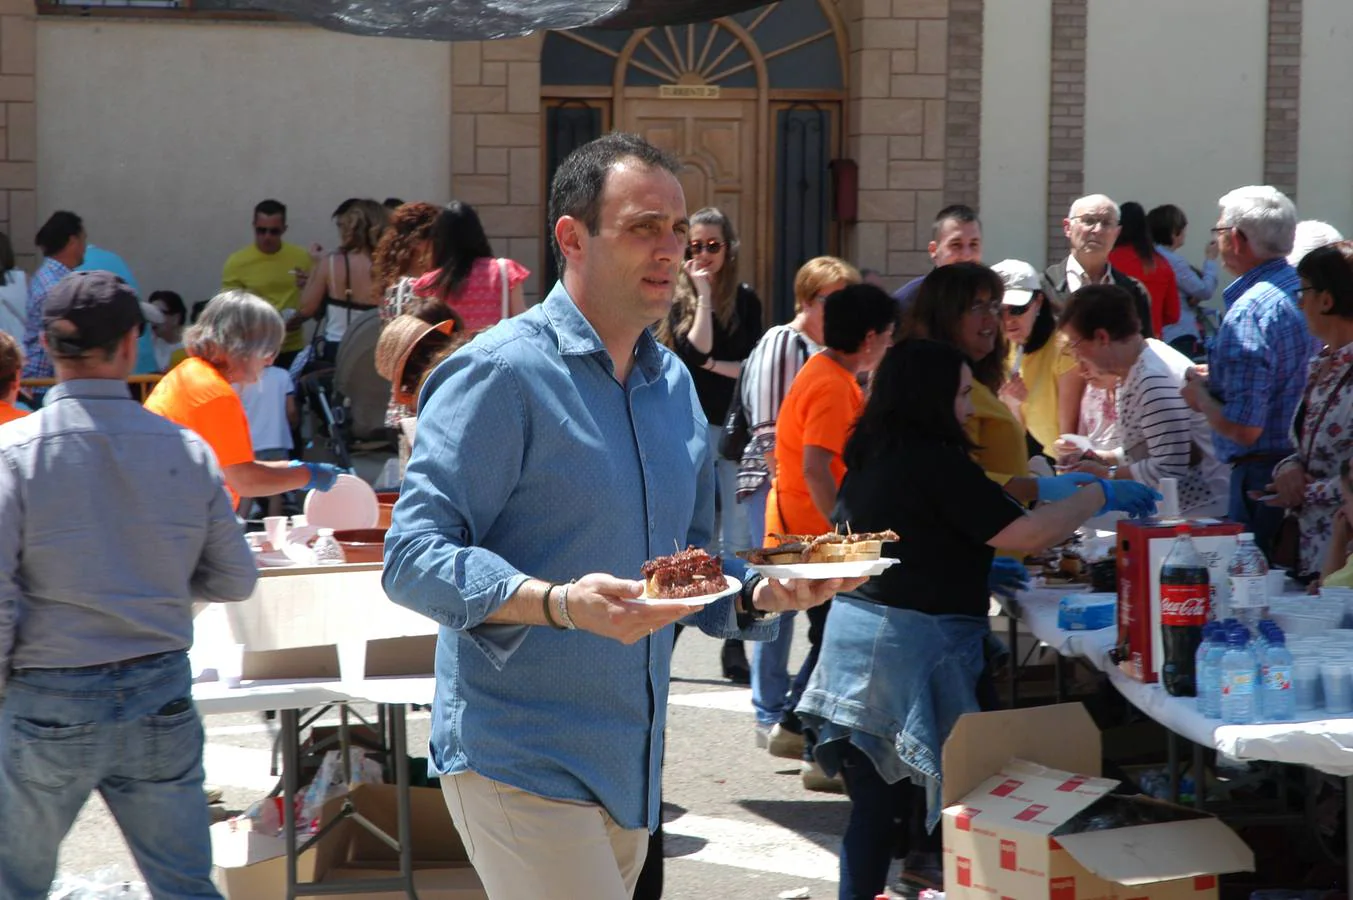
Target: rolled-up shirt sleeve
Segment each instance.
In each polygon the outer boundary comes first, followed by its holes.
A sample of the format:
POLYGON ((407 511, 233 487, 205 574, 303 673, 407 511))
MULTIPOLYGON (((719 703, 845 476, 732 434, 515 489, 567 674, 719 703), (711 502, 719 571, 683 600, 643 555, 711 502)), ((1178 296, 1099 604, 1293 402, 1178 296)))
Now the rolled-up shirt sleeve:
POLYGON ((16 635, 18 610, 21 594, 18 571, 20 562, 22 507, 23 503, 20 491, 20 481, 9 459, 0 455, 0 697, 4 694, 9 675, 16 635))
POLYGON ((527 442, 525 406, 518 384, 508 368, 486 352, 472 346, 459 351, 436 369, 422 391, 417 437, 386 541, 383 586, 390 599, 455 630, 474 629, 499 609, 528 578, 498 554, 479 545, 506 504, 520 476, 527 442))

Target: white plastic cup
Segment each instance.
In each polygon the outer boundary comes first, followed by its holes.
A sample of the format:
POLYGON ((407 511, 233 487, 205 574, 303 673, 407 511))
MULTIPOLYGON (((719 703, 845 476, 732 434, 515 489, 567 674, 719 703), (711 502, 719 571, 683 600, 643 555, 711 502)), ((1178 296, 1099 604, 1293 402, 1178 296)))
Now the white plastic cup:
POLYGON ((1167 519, 1179 518, 1180 514, 1177 479, 1167 477, 1160 480, 1159 489, 1162 499, 1158 505, 1158 518, 1167 519))
POLYGON ((1350 666, 1347 662, 1327 660, 1321 663, 1321 677, 1325 709, 1331 713, 1344 713, 1353 712, 1353 686, 1350 682, 1350 666))
POLYGON ((346 641, 338 643, 338 654, 340 681, 345 682, 359 682, 365 680, 365 673, 367 646, 366 641, 346 641))
POLYGON ((302 514, 296 514, 291 517, 291 528, 296 529, 308 526, 308 520, 306 516, 302 514))
POLYGON ((221 645, 217 668, 219 680, 228 687, 234 688, 239 686, 242 680, 243 660, 245 645, 241 643, 230 643, 221 645))
POLYGON ((286 516, 269 516, 263 518, 264 531, 268 541, 274 551, 281 551, 285 544, 288 531, 288 520, 286 516))
POLYGON ((1318 659, 1296 659, 1293 664, 1293 685, 1295 706, 1297 710, 1311 710, 1319 707, 1321 696, 1321 667, 1318 659))

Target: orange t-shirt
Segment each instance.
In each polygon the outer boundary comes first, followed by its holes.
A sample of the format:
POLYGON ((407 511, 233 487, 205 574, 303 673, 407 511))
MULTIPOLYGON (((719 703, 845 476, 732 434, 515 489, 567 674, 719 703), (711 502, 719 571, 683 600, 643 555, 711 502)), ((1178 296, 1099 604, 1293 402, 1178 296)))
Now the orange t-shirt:
POLYGON ((26 411, 18 408, 7 402, 0 401, 0 425, 23 417, 30 414, 26 411))
POLYGON ((781 407, 776 424, 776 475, 767 502, 766 523, 767 533, 821 534, 831 530, 831 525, 813 503, 803 472, 804 448, 810 445, 832 451, 831 472, 838 489, 846 471, 842 456, 847 438, 863 406, 863 393, 854 376, 823 352, 809 359, 795 377, 781 407))
MULTIPOLYGON (((145 408, 195 432, 212 448, 222 468, 254 460, 254 453, 247 420, 242 403, 228 382, 213 365, 197 357, 189 357, 171 370, 158 382, 145 403, 145 408)), ((238 496, 227 487, 233 505, 238 502, 238 496)))

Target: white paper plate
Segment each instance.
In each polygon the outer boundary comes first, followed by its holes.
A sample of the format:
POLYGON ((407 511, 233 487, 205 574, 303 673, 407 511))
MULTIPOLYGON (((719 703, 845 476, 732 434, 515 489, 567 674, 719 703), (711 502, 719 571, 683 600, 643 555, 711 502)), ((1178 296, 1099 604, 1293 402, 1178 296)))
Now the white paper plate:
POLYGON ((896 558, 882 558, 877 560, 761 565, 748 565, 749 569, 769 578, 821 580, 827 579, 869 577, 880 574, 889 567, 899 562, 896 558))
POLYGON ((337 476, 334 487, 325 493, 314 489, 307 493, 304 503, 304 512, 308 525, 342 530, 375 528, 379 519, 379 502, 373 488, 358 476, 344 473, 337 476))
POLYGON ((279 551, 255 551, 254 556, 257 564, 266 567, 286 567, 296 565, 296 562, 285 554, 279 551))
POLYGON ((669 599, 640 597, 639 601, 651 606, 702 606, 740 590, 743 582, 733 576, 725 575, 726 586, 723 590, 712 593, 689 598, 669 599))

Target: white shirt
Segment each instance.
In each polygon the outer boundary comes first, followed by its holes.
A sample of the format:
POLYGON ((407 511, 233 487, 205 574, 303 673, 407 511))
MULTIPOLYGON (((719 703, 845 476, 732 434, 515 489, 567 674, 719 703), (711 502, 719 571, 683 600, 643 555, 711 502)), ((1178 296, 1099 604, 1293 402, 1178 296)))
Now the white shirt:
POLYGON ((14 269, 4 273, 4 283, 0 285, 0 331, 6 332, 22 343, 25 334, 28 291, 26 274, 22 270, 14 269))
MULTIPOLYGON (((1091 283, 1086 272, 1074 255, 1070 255, 1067 259, 1066 268, 1067 285, 1068 293, 1074 292, 1087 284, 1091 283)), ((1095 284, 1112 284, 1112 268, 1106 261, 1104 275, 1095 284)))
POLYGON ((287 396, 294 393, 294 385, 287 370, 274 366, 264 368, 257 383, 237 387, 244 408, 255 452, 280 449, 289 450, 293 447, 292 437, 286 414, 287 396))
POLYGON ((174 353, 183 349, 182 341, 171 343, 161 339, 157 334, 152 334, 152 344, 156 365, 156 372, 167 372, 169 368, 171 359, 174 353))

